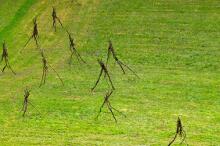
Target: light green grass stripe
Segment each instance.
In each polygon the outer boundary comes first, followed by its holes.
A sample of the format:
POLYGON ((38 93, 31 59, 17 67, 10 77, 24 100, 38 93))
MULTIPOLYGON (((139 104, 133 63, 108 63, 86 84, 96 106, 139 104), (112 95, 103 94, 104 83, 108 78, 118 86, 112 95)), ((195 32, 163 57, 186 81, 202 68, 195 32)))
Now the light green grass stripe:
POLYGON ((11 35, 7 35, 10 34, 11 30, 17 26, 17 25, 22 19, 33 4, 37 2, 37 0, 26 0, 23 5, 20 5, 22 6, 18 9, 13 18, 8 25, 4 27, 0 33, 0 42, 4 41, 2 40, 5 39, 11 35))

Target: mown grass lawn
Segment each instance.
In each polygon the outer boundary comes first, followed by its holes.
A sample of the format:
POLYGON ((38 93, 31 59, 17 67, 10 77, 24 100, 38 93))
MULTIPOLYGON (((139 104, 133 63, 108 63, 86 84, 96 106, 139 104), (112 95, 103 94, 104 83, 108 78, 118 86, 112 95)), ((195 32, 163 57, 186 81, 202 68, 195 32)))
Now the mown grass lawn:
MULTIPOLYGON (((194 146, 220 145, 220 11, 220 2, 216 0, 166 0, 77 0, 82 5, 78 5, 70 0, 15 0, 0 0, 0 41, 5 40, 7 42, 10 61, 11 65, 17 73, 16 77, 8 70, 0 75, 0 145, 125 145, 167 145, 175 133, 177 116, 181 117, 187 136, 187 144, 194 146), (138 73, 140 79, 136 78, 129 70, 125 76, 111 58, 109 69, 116 89, 113 95, 110 99, 113 106, 126 114, 127 118, 117 114, 118 123, 116 124, 106 108, 98 120, 94 120, 108 88, 107 83, 102 79, 94 92, 90 90, 97 78, 100 70, 96 58, 106 59, 108 43, 110 38, 120 59, 138 73), (40 46, 44 49, 49 62, 57 71, 64 80, 65 86, 62 86, 54 72, 50 69, 46 85, 39 88, 42 71, 41 57, 33 41, 19 54, 32 31, 32 19, 38 15, 39 37, 40 46), (58 15, 67 29, 73 34, 78 51, 88 64, 81 64, 74 60, 70 66, 68 63, 70 54, 67 34, 59 26, 56 34, 52 29, 52 6, 56 7, 58 15), (27 85, 31 90, 30 101, 36 106, 40 113, 30 106, 26 117, 22 117, 21 109, 23 100, 23 90, 27 85)), ((175 144, 179 145, 179 138, 175 144)))

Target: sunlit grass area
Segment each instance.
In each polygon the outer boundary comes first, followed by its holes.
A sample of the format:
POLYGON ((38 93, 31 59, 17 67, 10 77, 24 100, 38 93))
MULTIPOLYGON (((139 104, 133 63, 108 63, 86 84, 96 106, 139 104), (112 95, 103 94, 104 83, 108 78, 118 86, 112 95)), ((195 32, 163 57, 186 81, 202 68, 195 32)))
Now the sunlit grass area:
MULTIPOLYGON (((186 133, 186 141, 189 145, 198 146, 220 145, 220 37, 220 2, 216 0, 197 0, 193 1, 187 0, 136 0, 78 0, 78 2, 69 0, 15 0, 0 0, 0 42, 6 41, 8 49, 9 59, 11 66, 15 71, 15 76, 7 68, 4 73, 0 73, 0 145, 121 145, 125 146, 142 145, 167 145, 174 136, 176 129, 176 122, 179 115, 181 119, 186 133), (126 115, 126 118, 116 112, 117 124, 111 114, 105 106, 99 118, 95 120, 104 97, 109 90, 109 85, 103 77, 93 93, 91 89, 98 77, 100 69, 97 59, 107 60, 108 40, 111 40, 114 48, 119 59, 134 70, 140 78, 135 77, 128 69, 125 75, 111 56, 108 67, 109 72, 116 89, 109 100, 114 107, 126 115), (24 44, 32 34, 33 28, 33 18, 37 15, 40 48, 45 50, 45 55, 49 63, 59 74, 65 83, 63 87, 53 70, 49 67, 46 84, 39 89, 42 72, 42 62, 40 53, 33 40, 24 48, 24 44), (56 8, 57 14, 64 26, 73 36, 77 51, 78 51, 87 64, 79 63, 75 56, 69 65, 70 53, 68 35, 62 27, 58 25, 55 33, 52 24, 52 7, 56 8), (22 117, 23 94, 26 87, 31 90, 29 100, 35 107, 29 105, 26 116, 22 117)), ((177 138, 175 144, 179 145, 181 139, 177 138)), ((1 67, 5 66, 3 61, 1 67)))

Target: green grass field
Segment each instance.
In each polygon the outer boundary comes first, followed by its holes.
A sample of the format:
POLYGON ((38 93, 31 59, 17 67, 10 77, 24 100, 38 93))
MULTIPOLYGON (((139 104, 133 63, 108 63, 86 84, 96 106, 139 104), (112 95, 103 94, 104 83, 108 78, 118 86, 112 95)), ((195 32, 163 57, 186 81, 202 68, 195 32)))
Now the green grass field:
MULTIPOLYGON (((220 146, 220 8, 220 2, 216 0, 105 0, 77 0, 82 5, 78 5, 70 0, 15 0, 0 0, 0 42, 7 41, 10 62, 17 75, 13 75, 8 69, 5 73, 0 73, 0 145, 28 145, 83 145, 121 145, 125 146, 144 145, 167 145, 175 133, 177 116, 181 117, 187 136, 187 143, 191 146, 220 146), (110 99, 113 106, 123 112, 127 117, 116 114, 118 121, 117 125, 106 107, 98 120, 94 120, 103 101, 103 97, 108 90, 108 85, 103 78, 94 92, 90 90, 97 78, 100 70, 96 58, 106 59, 108 44, 110 38, 120 59, 138 73, 140 79, 136 78, 129 70, 125 76, 111 57, 109 69, 116 89, 110 99), (45 53, 49 62, 57 71, 64 81, 65 86, 62 86, 55 73, 49 70, 46 84, 39 89, 42 72, 41 57, 33 41, 19 54, 32 32, 32 19, 38 15, 39 41, 41 48, 45 49, 45 53), (88 64, 81 64, 73 60, 71 65, 68 64, 70 55, 68 37, 59 25, 56 34, 52 29, 52 6, 56 7, 58 15, 67 29, 73 34, 78 51, 88 64), (21 109, 23 100, 23 91, 26 86, 31 89, 30 101, 41 112, 39 113, 30 105, 26 117, 22 117, 21 109)), ((174 145, 179 145, 181 139, 177 139, 174 145)), ((1 68, 5 65, 1 62, 1 68)))

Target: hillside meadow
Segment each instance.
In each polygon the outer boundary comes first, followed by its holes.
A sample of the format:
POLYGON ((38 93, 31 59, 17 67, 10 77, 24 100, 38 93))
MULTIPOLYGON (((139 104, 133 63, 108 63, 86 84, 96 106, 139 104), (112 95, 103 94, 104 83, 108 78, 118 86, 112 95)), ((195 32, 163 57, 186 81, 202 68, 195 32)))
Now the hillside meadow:
MULTIPOLYGON (((220 146, 220 8, 220 2, 216 0, 106 0, 80 0, 76 1, 66 0, 0 0, 0 42, 6 41, 8 49, 9 61, 16 74, 12 74, 7 68, 4 73, 0 73, 0 145, 29 145, 83 145, 114 145, 130 146, 147 145, 155 146, 167 145, 175 134, 177 117, 181 118, 186 134, 186 142, 191 146, 220 146), (111 57, 108 67, 111 77, 116 89, 110 98, 111 104, 126 115, 126 118, 116 112, 117 124, 113 119, 106 106, 97 121, 96 118, 104 96, 110 87, 103 77, 94 92, 90 91, 98 77, 100 69, 97 59, 106 60, 109 39, 111 40, 119 59, 138 73, 139 79, 128 70, 123 74, 120 68, 111 57), (44 49, 49 63, 54 67, 64 81, 63 87, 55 73, 49 67, 46 84, 39 89, 42 72, 42 63, 40 54, 33 40, 23 49, 24 45, 32 33, 33 27, 32 19, 37 15, 40 48, 44 49), (72 34, 77 50, 87 64, 79 63, 75 56, 69 65, 70 52, 68 36, 59 24, 55 33, 52 26, 52 7, 56 7, 57 13, 64 26, 72 34), (23 94, 26 87, 31 90, 29 100, 35 107, 29 105, 26 116, 22 117, 23 94)), ((179 145, 180 141, 178 137, 174 145, 179 145)), ((1 69, 5 62, 1 62, 1 69)))

